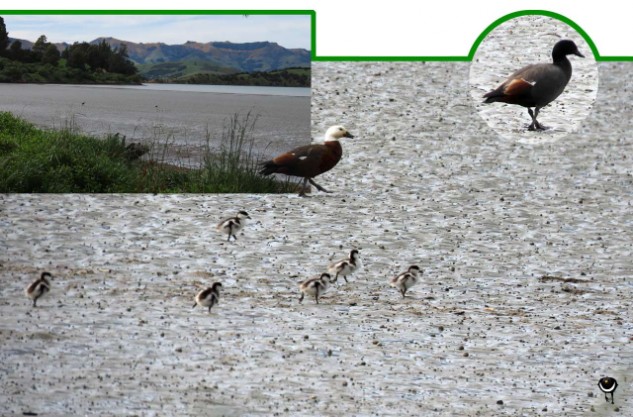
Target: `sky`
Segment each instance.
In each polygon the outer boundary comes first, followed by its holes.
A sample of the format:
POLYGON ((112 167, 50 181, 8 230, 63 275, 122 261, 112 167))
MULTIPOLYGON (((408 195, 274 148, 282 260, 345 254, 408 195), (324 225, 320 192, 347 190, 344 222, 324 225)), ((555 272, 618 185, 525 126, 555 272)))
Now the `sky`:
POLYGON ((240 15, 194 15, 184 16, 162 15, 118 15, 114 16, 88 15, 3 15, 5 24, 11 38, 25 39, 34 42, 42 35, 46 35, 48 41, 55 43, 61 42, 90 41, 99 37, 113 37, 118 39, 140 43, 162 42, 168 44, 180 44, 190 41, 204 42, 219 41, 229 41, 235 43, 262 41, 275 42, 286 48, 297 48, 310 49, 311 23, 309 15, 240 15))

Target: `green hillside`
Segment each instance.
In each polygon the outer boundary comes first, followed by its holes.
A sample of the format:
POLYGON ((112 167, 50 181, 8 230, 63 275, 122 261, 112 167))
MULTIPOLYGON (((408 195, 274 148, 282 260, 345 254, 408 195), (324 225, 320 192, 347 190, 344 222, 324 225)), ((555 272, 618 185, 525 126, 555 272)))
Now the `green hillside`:
POLYGON ((236 69, 225 67, 209 62, 197 60, 191 60, 187 61, 156 63, 149 63, 137 65, 139 70, 139 74, 148 80, 165 80, 178 79, 200 73, 223 74, 232 74, 238 72, 236 69))
POLYGON ((294 68, 267 72, 240 73, 223 75, 201 74, 196 74, 180 80, 180 82, 187 83, 224 85, 242 85, 265 86, 304 87, 310 87, 311 76, 310 75, 310 69, 306 68, 294 68))

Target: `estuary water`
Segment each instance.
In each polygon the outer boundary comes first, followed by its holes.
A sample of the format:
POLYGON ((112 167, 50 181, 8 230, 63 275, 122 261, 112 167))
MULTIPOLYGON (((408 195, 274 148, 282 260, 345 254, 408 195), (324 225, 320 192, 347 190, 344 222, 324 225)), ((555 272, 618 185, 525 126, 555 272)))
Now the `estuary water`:
POLYGON ((311 93, 311 88, 293 87, 279 87, 257 86, 221 85, 180 84, 147 83, 139 86, 135 85, 105 86, 103 85, 73 85, 83 87, 108 88, 115 88, 134 89, 144 91, 148 90, 163 91, 196 92, 205 93, 215 93, 253 95, 309 97, 311 93))
POLYGON ((208 144, 213 149, 220 149, 223 131, 229 119, 236 114, 242 117, 249 113, 257 119, 253 133, 255 140, 255 152, 269 157, 290 147, 310 143, 310 89, 238 86, 214 86, 150 84, 141 86, 116 86, 37 84, 0 84, 0 111, 8 111, 33 123, 40 127, 50 129, 70 129, 87 134, 101 137, 117 133, 126 137, 127 142, 141 142, 151 146, 150 156, 161 161, 184 166, 196 166, 208 144))

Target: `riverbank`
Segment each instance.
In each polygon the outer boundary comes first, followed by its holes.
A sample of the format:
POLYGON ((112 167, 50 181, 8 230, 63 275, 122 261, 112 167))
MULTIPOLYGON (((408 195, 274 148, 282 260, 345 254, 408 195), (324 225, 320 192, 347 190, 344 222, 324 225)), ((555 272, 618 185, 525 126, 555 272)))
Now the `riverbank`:
MULTIPOLYGON (((140 159, 150 151, 148 146, 134 142, 126 142, 125 138, 117 134, 99 138, 76 133, 69 129, 55 130, 43 130, 6 112, 0 112, 0 193, 162 193, 217 193, 222 192, 245 193, 270 193, 287 192, 295 188, 292 184, 257 174, 257 161, 243 149, 233 146, 214 153, 207 148, 204 165, 196 169, 169 164, 160 160, 140 159)), ((233 121, 247 128, 255 123, 252 115, 241 116, 236 115, 233 121)), ((236 143, 236 138, 230 136, 226 138, 226 143, 236 143)), ((227 132, 233 136, 241 133, 227 132)))

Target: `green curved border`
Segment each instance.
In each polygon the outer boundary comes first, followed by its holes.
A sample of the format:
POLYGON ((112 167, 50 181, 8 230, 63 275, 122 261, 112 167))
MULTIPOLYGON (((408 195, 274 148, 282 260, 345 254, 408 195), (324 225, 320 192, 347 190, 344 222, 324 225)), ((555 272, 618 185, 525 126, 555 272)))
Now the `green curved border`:
POLYGON ((571 27, 583 37, 591 49, 596 60, 603 60, 599 53, 595 44, 588 34, 577 24, 570 19, 560 14, 544 10, 524 10, 522 11, 514 12, 501 17, 492 23, 481 33, 472 46, 468 55, 468 60, 471 62, 479 46, 488 34, 501 24, 512 19, 519 17, 531 15, 540 15, 550 17, 561 21, 571 27))
POLYGON ((360 56, 353 56, 349 57, 339 56, 318 56, 313 49, 313 60, 316 61, 464 61, 471 62, 479 46, 486 36, 498 26, 507 21, 519 17, 533 15, 538 15, 550 17, 558 20, 568 25, 578 32, 585 40, 591 49, 596 61, 633 61, 633 57, 629 56, 601 56, 595 44, 589 35, 576 23, 567 17, 557 13, 545 10, 524 10, 513 12, 503 16, 491 23, 478 37, 473 44, 467 56, 360 56))
POLYGON ((539 15, 554 18, 570 26, 580 34, 591 48, 596 61, 633 61, 633 56, 602 56, 591 38, 580 26, 570 19, 560 14, 545 10, 524 10, 510 13, 501 17, 486 27, 473 44, 467 56, 321 56, 317 55, 316 34, 316 12, 312 10, 0 10, 0 15, 70 15, 74 14, 83 15, 204 15, 241 14, 264 15, 309 15, 311 19, 311 61, 390 61, 394 62, 427 61, 460 61, 471 62, 479 46, 488 34, 501 24, 507 21, 518 17, 530 15, 539 15))

